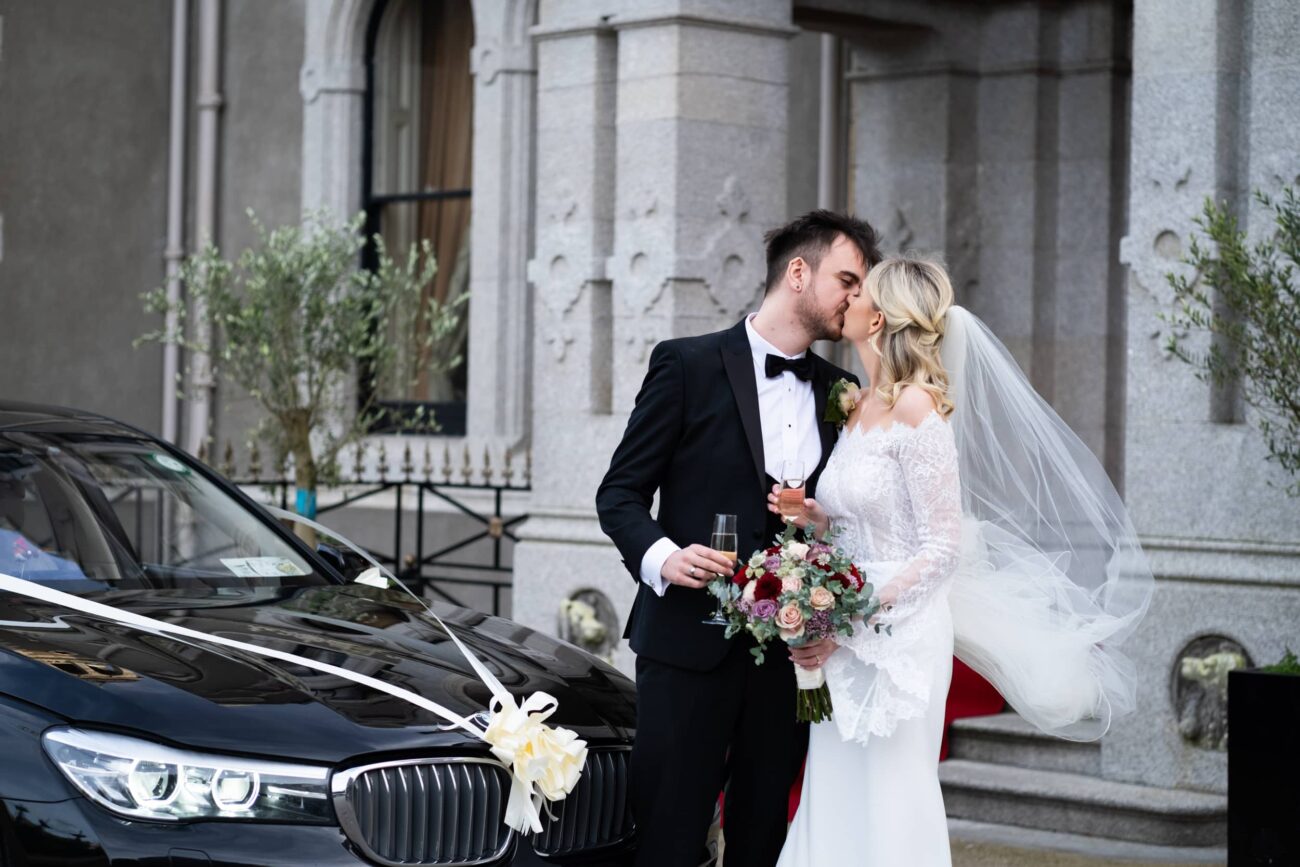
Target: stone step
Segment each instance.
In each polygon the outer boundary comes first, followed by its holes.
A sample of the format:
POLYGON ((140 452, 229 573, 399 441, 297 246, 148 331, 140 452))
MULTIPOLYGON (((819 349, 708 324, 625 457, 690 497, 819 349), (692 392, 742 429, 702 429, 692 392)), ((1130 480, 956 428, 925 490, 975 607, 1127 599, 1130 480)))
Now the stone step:
POLYGON ((1221 795, 1159 788, 1103 780, 1084 775, 951 758, 938 766, 948 817, 953 818, 1168 846, 1223 846, 1227 841, 1227 798, 1221 795))
MULTIPOLYGON (((1065 739, 1044 733, 1015 713, 1001 713, 955 720, 949 731, 950 758, 1080 774, 1100 775, 1101 767, 1100 741, 1083 742, 1065 739)), ((1081 723, 1068 729, 1066 733, 1078 738, 1094 735, 1095 724, 1081 723)))

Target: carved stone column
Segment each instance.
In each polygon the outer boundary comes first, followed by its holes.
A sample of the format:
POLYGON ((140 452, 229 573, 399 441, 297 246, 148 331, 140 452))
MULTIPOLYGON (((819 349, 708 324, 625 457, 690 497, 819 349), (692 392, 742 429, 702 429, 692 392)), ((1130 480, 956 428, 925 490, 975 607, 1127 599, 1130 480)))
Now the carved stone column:
POLYGON ((470 62, 474 76, 473 193, 470 276, 467 435, 474 441, 495 441, 512 448, 527 437, 532 396, 530 375, 532 322, 526 271, 533 232, 533 124, 535 75, 534 45, 528 34, 536 12, 533 0, 474 2, 475 40, 470 62))
POLYGON ((743 19, 725 2, 679 2, 636 6, 639 17, 620 20, 616 240, 609 266, 614 285, 615 353, 614 407, 619 413, 629 410, 644 374, 650 348, 661 339, 710 331, 734 322, 760 300, 765 270, 761 234, 786 220, 785 167, 789 37, 796 32, 790 24, 790 4, 784 0, 765 0, 745 5, 743 19))
MULTIPOLYGON (((537 244, 530 271, 536 294, 535 502, 515 573, 515 618, 554 632, 561 601, 583 589, 596 589, 614 602, 620 632, 637 588, 597 525, 593 496, 622 432, 655 341, 730 326, 760 299, 765 271, 761 232, 784 221, 788 36, 793 34, 788 0, 736 4, 718 0, 606 4, 580 19, 570 4, 544 5, 536 37, 539 52, 537 244)), ((614 659, 630 671, 632 656, 623 646, 614 659)))
POLYGON ((605 262, 612 248, 614 204, 614 142, 617 36, 600 11, 559 3, 543 6, 541 20, 532 32, 538 57, 536 162, 537 180, 535 251, 528 267, 535 332, 532 336, 534 398, 531 419, 534 470, 531 515, 518 550, 513 592, 514 619, 549 633, 557 633, 561 602, 580 592, 624 601, 629 580, 619 581, 617 557, 611 563, 594 515, 594 493, 610 456, 602 445, 613 437, 617 421, 610 415, 612 330, 610 320, 611 290, 605 262))

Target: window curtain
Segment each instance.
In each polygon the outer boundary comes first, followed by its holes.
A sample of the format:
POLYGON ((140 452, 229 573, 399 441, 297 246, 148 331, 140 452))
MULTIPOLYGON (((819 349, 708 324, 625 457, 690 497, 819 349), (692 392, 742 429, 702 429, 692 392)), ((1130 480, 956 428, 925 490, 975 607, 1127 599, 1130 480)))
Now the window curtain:
MULTIPOLYGON (((469 0, 441 0, 425 3, 421 11, 420 139, 423 144, 420 168, 420 188, 424 190, 469 189, 472 183, 473 86, 470 70, 470 50, 474 40, 472 14, 469 0)), ((425 297, 444 302, 455 299, 468 290, 470 198, 419 202, 417 221, 418 236, 431 241, 439 270, 425 297)), ((468 328, 468 307, 462 305, 460 329, 428 350, 422 350, 413 399, 423 401, 463 401, 465 362, 452 371, 429 371, 431 361, 464 354, 468 328)))

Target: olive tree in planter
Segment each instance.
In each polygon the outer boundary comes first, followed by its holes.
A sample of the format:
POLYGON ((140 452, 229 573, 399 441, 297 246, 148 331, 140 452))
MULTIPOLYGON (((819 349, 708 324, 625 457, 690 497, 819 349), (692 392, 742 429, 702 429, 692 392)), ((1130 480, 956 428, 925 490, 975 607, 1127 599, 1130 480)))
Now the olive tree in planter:
POLYGON ((1281 663, 1263 668, 1239 670, 1230 673, 1228 711, 1229 866, 1300 864, 1300 738, 1295 730, 1300 719, 1300 662, 1289 649, 1281 663))
MULTIPOLYGON (((232 261, 211 245, 185 260, 180 271, 183 302, 170 303, 163 287, 144 295, 148 313, 175 313, 175 327, 147 333, 139 340, 178 344, 191 352, 210 352, 214 378, 237 385, 259 404, 265 416, 255 435, 267 442, 278 459, 293 456, 297 512, 314 518, 317 486, 336 477, 339 451, 360 439, 381 415, 375 399, 385 388, 402 387, 399 371, 420 375, 402 354, 430 359, 423 372, 447 371, 462 363, 459 355, 436 352, 457 329, 466 295, 442 303, 424 296, 437 267, 428 241, 413 246, 398 260, 393 260, 379 236, 374 236, 377 266, 373 271, 359 269, 364 215, 343 224, 317 212, 304 223, 269 230, 249 211, 258 241, 232 261), (213 346, 196 345, 191 327, 199 316, 207 323, 213 346)), ((436 429, 433 417, 418 417, 412 423, 436 429)), ((311 532, 300 525, 299 534, 314 544, 311 532)))
POLYGON ((1185 261, 1192 273, 1166 275, 1175 293, 1175 310, 1163 318, 1174 328, 1166 346, 1175 356, 1192 365, 1198 377, 1218 385, 1240 381, 1244 400, 1254 409, 1272 459, 1292 477, 1287 493, 1300 496, 1300 337, 1300 203, 1293 187, 1285 187, 1276 198, 1257 192, 1256 197, 1272 216, 1275 231, 1252 245, 1227 207, 1208 200, 1196 222, 1206 240, 1193 238, 1185 261), (1212 336, 1207 349, 1198 351, 1187 339, 1195 332, 1212 336))

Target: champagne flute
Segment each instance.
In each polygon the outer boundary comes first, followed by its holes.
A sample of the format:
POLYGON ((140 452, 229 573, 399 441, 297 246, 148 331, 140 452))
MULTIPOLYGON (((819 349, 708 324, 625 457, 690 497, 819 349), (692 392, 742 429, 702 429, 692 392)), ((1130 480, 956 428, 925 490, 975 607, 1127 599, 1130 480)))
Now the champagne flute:
MULTIPOLYGON (((718 514, 714 517, 710 543, 712 549, 721 553, 734 563, 737 561, 738 545, 735 515, 718 514)), ((714 613, 712 617, 702 622, 708 624, 725 626, 729 624, 724 610, 722 598, 718 596, 714 613)))
POLYGON ((784 521, 790 522, 802 517, 804 513, 805 487, 805 467, 803 461, 793 460, 783 461, 782 469, 781 490, 778 496, 778 507, 784 521))

